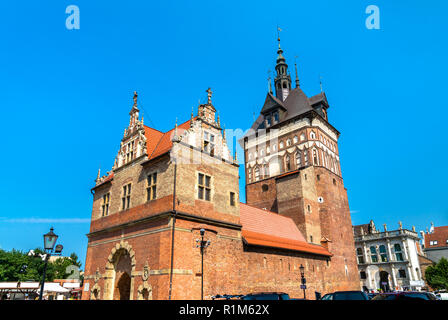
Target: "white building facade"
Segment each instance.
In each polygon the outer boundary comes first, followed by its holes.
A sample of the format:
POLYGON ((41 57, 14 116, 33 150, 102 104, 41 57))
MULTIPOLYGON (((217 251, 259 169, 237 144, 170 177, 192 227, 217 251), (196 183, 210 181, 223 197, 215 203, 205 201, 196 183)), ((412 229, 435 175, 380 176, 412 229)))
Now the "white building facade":
POLYGON ((414 226, 412 231, 403 228, 400 221, 398 230, 388 231, 385 224, 383 232, 377 230, 373 221, 368 224, 355 226, 353 228, 354 232, 355 246, 361 285, 364 291, 381 291, 385 292, 392 291, 400 291, 413 290, 420 291, 425 284, 423 280, 418 257, 418 242, 420 240, 414 226))

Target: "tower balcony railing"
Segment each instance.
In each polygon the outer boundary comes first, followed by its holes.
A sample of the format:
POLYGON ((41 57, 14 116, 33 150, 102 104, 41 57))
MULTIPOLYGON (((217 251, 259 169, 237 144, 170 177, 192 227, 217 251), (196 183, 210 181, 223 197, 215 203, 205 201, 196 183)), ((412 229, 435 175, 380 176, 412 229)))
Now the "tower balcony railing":
POLYGON ((417 232, 415 232, 405 229, 400 229, 398 230, 388 231, 369 234, 359 235, 354 237, 355 241, 362 241, 375 240, 388 238, 405 237, 411 237, 417 239, 419 239, 417 232))

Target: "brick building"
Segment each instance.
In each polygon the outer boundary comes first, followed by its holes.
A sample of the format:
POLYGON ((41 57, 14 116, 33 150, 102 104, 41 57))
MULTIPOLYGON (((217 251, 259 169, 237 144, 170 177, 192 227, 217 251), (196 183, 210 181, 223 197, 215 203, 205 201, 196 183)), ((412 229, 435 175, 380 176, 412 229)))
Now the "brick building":
MULTIPOLYGON (((260 117, 266 120, 266 112, 274 112, 271 124, 281 134, 271 139, 284 141, 288 152, 292 147, 302 151, 303 165, 278 167, 279 159, 284 156, 286 149, 280 146, 266 157, 248 156, 252 149, 261 150, 255 133, 244 138, 246 160, 244 164, 246 168, 258 168, 254 163, 264 163, 267 172, 249 173, 246 189, 247 205, 239 202, 239 164, 228 148, 226 138, 212 102, 212 91, 207 89, 208 101, 198 106, 197 115, 167 132, 161 132, 145 125, 140 118, 136 92, 128 126, 124 132, 119 151, 111 171, 104 176, 98 175, 93 190, 93 206, 86 261, 83 299, 200 299, 202 275, 204 299, 219 294, 241 294, 259 291, 284 291, 295 297, 301 297, 299 266, 304 265, 309 297, 316 291, 323 293, 347 289, 360 289, 347 197, 340 171, 337 144, 338 133, 328 122, 326 112, 329 106, 323 93, 308 99, 298 86, 292 90, 286 63, 279 48, 276 84, 280 85, 276 97, 269 91, 260 117), (205 250, 203 275, 201 271, 201 255, 197 245, 201 229, 205 229, 205 239, 211 242, 205 250)), ((259 121, 252 127, 263 132, 264 121, 259 121)))

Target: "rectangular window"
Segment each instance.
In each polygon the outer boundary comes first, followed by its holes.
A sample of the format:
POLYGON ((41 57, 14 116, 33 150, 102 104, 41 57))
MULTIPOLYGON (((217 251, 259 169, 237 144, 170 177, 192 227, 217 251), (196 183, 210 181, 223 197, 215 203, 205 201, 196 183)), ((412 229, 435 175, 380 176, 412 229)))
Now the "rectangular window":
POLYGON ((130 183, 124 186, 123 187, 122 205, 122 210, 128 209, 130 208, 131 190, 131 185, 130 183))
POLYGON ((214 156, 215 146, 214 135, 204 131, 204 135, 203 148, 204 152, 209 153, 212 157, 214 156))
POLYGON ((406 278, 406 271, 402 269, 400 269, 399 272, 399 277, 402 278, 406 278))
POLYGON ((200 173, 198 175, 198 199, 209 201, 211 200, 211 177, 200 173))
POLYGON ((365 271, 361 271, 360 274, 360 278, 364 280, 367 278, 366 273, 365 271))
POLYGON ((109 207, 110 193, 106 193, 108 194, 103 195, 102 214, 102 216, 107 216, 108 214, 109 207))
POLYGON ((402 253, 395 253, 396 257, 396 260, 399 261, 404 261, 402 253))
POLYGON ((235 194, 234 192, 230 192, 230 204, 231 206, 235 206, 235 194))
POLYGON ((147 201, 148 201, 156 199, 157 193, 157 172, 154 173, 147 176, 147 201))

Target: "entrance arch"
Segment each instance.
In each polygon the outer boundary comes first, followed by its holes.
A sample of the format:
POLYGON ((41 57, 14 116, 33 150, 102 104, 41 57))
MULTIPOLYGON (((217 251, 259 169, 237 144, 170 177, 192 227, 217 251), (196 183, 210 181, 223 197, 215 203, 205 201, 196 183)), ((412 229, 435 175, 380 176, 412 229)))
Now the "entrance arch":
POLYGON ((389 278, 389 273, 385 271, 380 271, 380 281, 379 286, 383 291, 384 292, 388 292, 390 291, 389 278))
POLYGON ((133 275, 135 271, 135 253, 130 245, 126 242, 120 242, 112 249, 106 265, 105 290, 104 298, 111 300, 133 300, 133 284, 134 282, 133 275))

